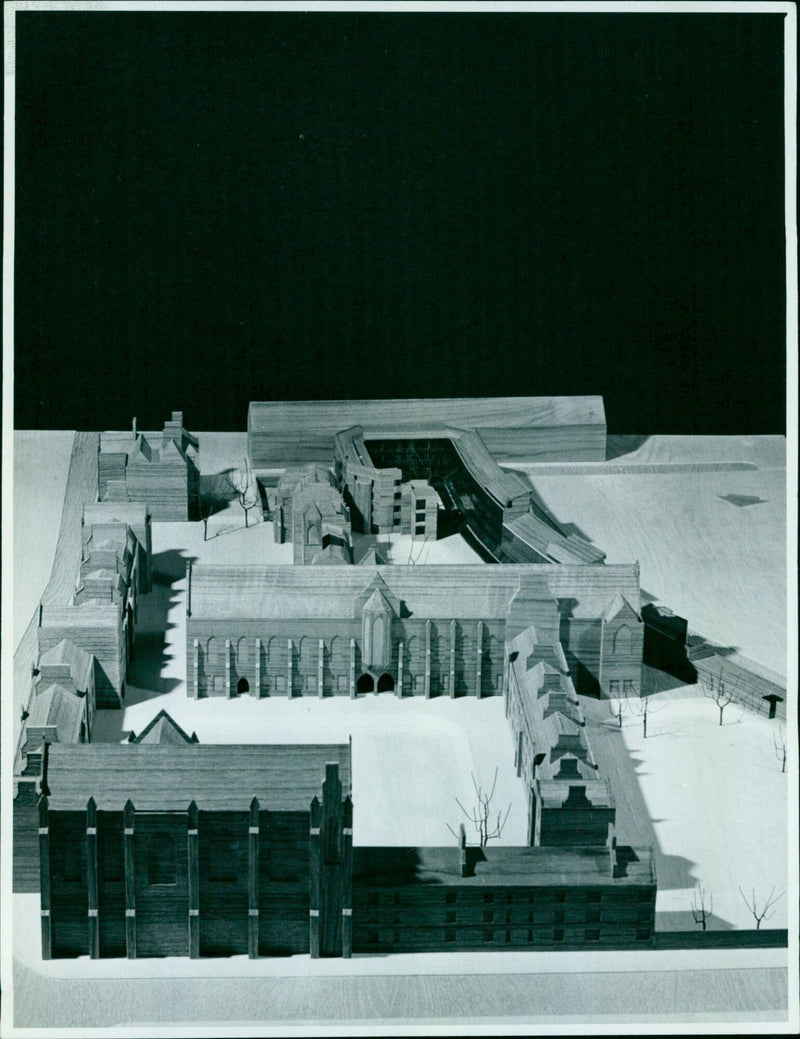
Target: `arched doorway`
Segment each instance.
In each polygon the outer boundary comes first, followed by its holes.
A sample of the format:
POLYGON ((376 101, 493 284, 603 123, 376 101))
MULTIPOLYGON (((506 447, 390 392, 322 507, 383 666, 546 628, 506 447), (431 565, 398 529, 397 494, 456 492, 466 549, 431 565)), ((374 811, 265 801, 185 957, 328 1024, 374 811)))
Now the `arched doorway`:
POLYGON ((364 673, 359 678, 357 682, 357 689, 358 693, 368 693, 374 691, 374 680, 372 674, 364 673))
POLYGON ((377 691, 379 692, 393 691, 395 687, 394 679, 391 674, 385 673, 379 677, 377 685, 377 691))
POLYGON ((236 687, 237 695, 240 695, 249 693, 249 681, 243 677, 239 679, 236 687))

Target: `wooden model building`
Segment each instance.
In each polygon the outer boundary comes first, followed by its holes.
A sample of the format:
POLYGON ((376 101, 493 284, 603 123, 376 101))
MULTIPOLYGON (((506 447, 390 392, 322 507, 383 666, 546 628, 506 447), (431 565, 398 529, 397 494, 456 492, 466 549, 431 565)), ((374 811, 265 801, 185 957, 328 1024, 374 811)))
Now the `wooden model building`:
MULTIPOLYGON (((188 697, 328 697, 390 692, 399 697, 504 697, 516 770, 528 797, 527 842, 521 847, 467 847, 464 836, 448 847, 354 847, 350 745, 201 745, 163 710, 125 744, 92 744, 96 709, 122 707, 129 659, 134 651, 139 597, 151 590, 152 523, 188 518, 197 490, 198 440, 186 433, 178 411, 160 434, 104 433, 97 443, 97 478, 74 539, 76 585, 68 597, 49 596, 37 612, 35 667, 25 681, 14 771, 14 890, 41 892, 42 956, 281 955, 487 948, 628 947, 653 940, 656 886, 652 849, 618 844, 614 795, 588 744, 580 696, 639 697, 644 655, 673 668, 739 682, 737 655, 722 657, 669 611, 640 606, 639 565, 605 565, 602 551, 560 528, 519 475, 499 467, 497 459, 603 459, 606 426, 600 398, 374 401, 250 405, 247 440, 254 469, 288 466, 271 495, 275 542, 292 542, 295 566, 188 564, 185 600, 188 697), (454 516, 486 564, 386 566, 374 544, 354 559, 352 530, 436 538, 443 512, 454 516)), ((776 706, 785 692, 770 674, 748 674, 748 695, 776 706)))
POLYGON ((137 432, 135 420, 131 432, 107 432, 101 436, 98 460, 98 492, 100 501, 120 503, 133 502, 145 503, 155 521, 184 521, 195 517, 198 497, 199 479, 198 459, 199 441, 183 427, 183 412, 173 412, 160 434, 137 432))
POLYGON ((632 695, 639 695, 643 633, 639 612, 638 568, 624 565, 602 567, 464 564, 452 566, 361 566, 332 571, 317 567, 195 565, 187 569, 187 688, 189 696, 347 695, 376 691, 422 696, 503 695, 506 643, 533 624, 555 645, 563 639, 565 659, 577 674, 580 692, 609 695, 613 683, 632 695))

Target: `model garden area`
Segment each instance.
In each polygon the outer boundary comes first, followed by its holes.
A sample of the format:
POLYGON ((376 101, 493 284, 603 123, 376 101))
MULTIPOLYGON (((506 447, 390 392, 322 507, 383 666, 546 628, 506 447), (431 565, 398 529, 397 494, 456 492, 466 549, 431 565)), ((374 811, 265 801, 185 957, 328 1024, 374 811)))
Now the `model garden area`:
POLYGON ((278 405, 252 405, 247 433, 188 433, 179 412, 158 432, 15 434, 15 691, 19 723, 15 777, 16 924, 42 932, 42 956, 137 956, 158 955, 269 955, 310 950, 312 956, 456 948, 640 946, 667 934, 782 929, 787 927, 787 834, 786 561, 785 439, 778 437, 607 437, 600 399, 588 397, 579 418, 557 402, 542 420, 541 398, 487 402, 409 402, 403 420, 376 401, 311 404, 287 417, 278 405), (148 946, 148 913, 169 916, 165 887, 186 885, 174 924, 148 946), (125 773, 135 756, 182 792, 161 802, 139 772, 125 773), (575 875, 578 852, 611 858, 611 874, 575 875), (638 890, 639 915, 613 909, 614 887, 629 883, 638 890), (453 891, 459 908, 429 908, 432 886, 453 891), (226 875, 214 847, 224 848, 236 864, 226 875), (287 933, 285 942, 270 931, 270 912, 287 933), (151 820, 172 812, 177 830, 151 820), (181 863, 188 831, 189 873, 181 863), (110 609, 117 634, 104 634, 110 609))

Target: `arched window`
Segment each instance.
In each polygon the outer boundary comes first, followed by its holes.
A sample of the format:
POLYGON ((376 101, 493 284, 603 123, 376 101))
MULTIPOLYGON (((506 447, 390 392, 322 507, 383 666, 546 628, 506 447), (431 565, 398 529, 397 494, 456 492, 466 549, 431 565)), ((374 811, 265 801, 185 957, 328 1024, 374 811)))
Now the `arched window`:
POLYGON ((393 676, 388 673, 384 673, 379 677, 377 687, 377 692, 393 691, 395 686, 393 676))
POLYGON ((249 683, 246 678, 242 677, 238 681, 236 690, 238 695, 246 694, 249 693, 249 683))
POLYGON ((622 625, 617 632, 614 639, 613 649, 615 654, 630 654, 632 646, 632 635, 631 631, 626 625, 622 625))
POLYGON ((363 673, 359 678, 357 684, 357 691, 360 693, 366 693, 374 691, 374 681, 373 676, 367 673, 363 673))

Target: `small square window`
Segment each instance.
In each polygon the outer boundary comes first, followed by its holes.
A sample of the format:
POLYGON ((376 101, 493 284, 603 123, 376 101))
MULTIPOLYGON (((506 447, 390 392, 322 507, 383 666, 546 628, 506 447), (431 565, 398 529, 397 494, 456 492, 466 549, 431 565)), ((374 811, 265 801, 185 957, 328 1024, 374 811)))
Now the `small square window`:
POLYGON ((416 499, 416 510, 424 510, 426 504, 424 499, 416 499))
POLYGON ((554 923, 559 924, 563 924, 565 921, 565 910, 557 910, 554 914, 554 923))
POLYGON ((456 923, 456 915, 457 915, 455 910, 447 910, 445 914, 445 923, 456 923))
POLYGON ((494 893, 490 891, 483 892, 483 902, 494 902, 494 893))
POLYGON ((445 942, 455 942, 455 929, 451 928, 447 928, 445 931, 445 942))
POLYGON ((609 692, 612 697, 618 695, 620 690, 620 682, 616 679, 612 679, 609 683, 609 692))
POLYGON ((492 928, 485 928, 483 932, 483 942, 492 942, 494 939, 494 932, 492 928))
POLYGON ((415 527, 415 534, 424 534, 424 525, 417 524, 415 527))
POLYGON ((455 904, 457 897, 457 893, 454 891, 450 891, 445 893, 445 902, 448 904, 455 904))
POLYGON ((494 922, 494 914, 493 910, 485 910, 483 913, 483 922, 494 922))
POLYGON ((585 940, 588 942, 599 942, 600 937, 600 933, 599 929, 590 929, 585 931, 585 940))
POLYGON ((634 684, 633 680, 625 679, 623 683, 623 690, 625 694, 634 694, 634 684))
POLYGON ((553 931, 553 942, 564 942, 564 929, 557 929, 553 931))
POLYGON ((651 938, 651 932, 650 928, 638 928, 636 938, 637 936, 637 941, 649 941, 651 938))

